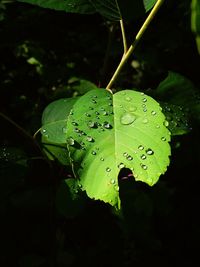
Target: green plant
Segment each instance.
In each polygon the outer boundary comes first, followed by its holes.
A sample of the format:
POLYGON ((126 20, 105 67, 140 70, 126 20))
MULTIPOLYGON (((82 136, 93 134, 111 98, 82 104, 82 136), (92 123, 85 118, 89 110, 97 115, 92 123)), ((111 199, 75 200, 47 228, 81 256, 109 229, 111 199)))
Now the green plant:
POLYGON ((193 105, 193 94, 195 90, 194 86, 188 82, 190 91, 189 98, 192 100, 190 104, 177 101, 170 103, 170 98, 166 103, 166 95, 169 96, 173 85, 180 94, 180 83, 184 82, 184 87, 181 92, 188 92, 185 83, 187 79, 176 73, 170 72, 168 77, 159 85, 153 94, 155 99, 136 88, 129 90, 123 88, 115 90, 113 88, 117 81, 125 64, 128 60, 165 0, 140 0, 136 1, 112 0, 93 0, 89 1, 83 0, 56 1, 24 0, 23 2, 39 5, 46 8, 51 8, 68 12, 88 14, 99 13, 111 22, 111 29, 116 26, 116 21, 119 21, 124 50, 121 60, 113 75, 105 89, 83 83, 81 87, 85 94, 77 97, 62 99, 52 102, 43 112, 41 132, 44 150, 50 159, 57 159, 62 165, 71 165, 74 176, 74 183, 68 183, 69 188, 72 184, 77 194, 81 190, 85 191, 90 198, 101 200, 109 203, 120 210, 120 205, 118 177, 122 169, 129 169, 135 180, 144 182, 151 186, 157 182, 161 174, 164 174, 169 164, 169 157, 171 153, 170 144, 171 136, 183 134, 189 132, 187 108, 192 106, 195 114, 200 104, 193 105), (136 35, 132 44, 128 47, 124 22, 143 16, 148 12, 147 16, 142 26, 136 35))

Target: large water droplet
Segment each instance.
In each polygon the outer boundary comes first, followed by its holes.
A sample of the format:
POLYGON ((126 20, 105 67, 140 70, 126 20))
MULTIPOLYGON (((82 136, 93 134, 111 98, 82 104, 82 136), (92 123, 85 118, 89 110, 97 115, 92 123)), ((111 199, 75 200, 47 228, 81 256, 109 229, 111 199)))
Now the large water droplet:
POLYGON ((86 139, 88 142, 93 142, 94 140, 91 136, 87 136, 86 139))
POLYGON ((106 169, 107 172, 110 172, 111 170, 108 166, 106 169))
POLYGON ((122 163, 121 162, 118 166, 119 169, 121 169, 125 167, 126 166, 122 163))
POLYGON ((155 152, 151 149, 149 147, 146 151, 147 154, 149 155, 153 155, 154 153, 155 152))
POLYGON ((138 147, 139 150, 143 150, 145 148, 141 145, 139 146, 138 147))
POLYGON ((146 157, 143 153, 143 155, 141 155, 141 159, 143 160, 147 158, 146 157))
POLYGON ((123 125, 129 125, 133 123, 136 119, 136 116, 135 116, 130 113, 126 113, 123 115, 122 116, 120 120, 123 125))

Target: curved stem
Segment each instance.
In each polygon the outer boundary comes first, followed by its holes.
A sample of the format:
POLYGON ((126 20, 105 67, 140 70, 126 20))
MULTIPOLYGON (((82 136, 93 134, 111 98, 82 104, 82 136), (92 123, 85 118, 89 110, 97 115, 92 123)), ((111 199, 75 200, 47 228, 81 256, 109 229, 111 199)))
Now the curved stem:
POLYGON ((107 90, 111 88, 114 83, 117 79, 123 67, 135 49, 140 40, 151 22, 159 10, 161 6, 164 2, 164 0, 158 0, 150 13, 140 29, 136 36, 134 41, 129 48, 127 52, 123 55, 121 60, 116 70, 106 88, 107 90))
POLYGON ((126 36, 125 31, 124 23, 122 19, 121 18, 120 23, 121 30, 123 42, 124 52, 124 54, 126 54, 128 49, 127 44, 126 36))

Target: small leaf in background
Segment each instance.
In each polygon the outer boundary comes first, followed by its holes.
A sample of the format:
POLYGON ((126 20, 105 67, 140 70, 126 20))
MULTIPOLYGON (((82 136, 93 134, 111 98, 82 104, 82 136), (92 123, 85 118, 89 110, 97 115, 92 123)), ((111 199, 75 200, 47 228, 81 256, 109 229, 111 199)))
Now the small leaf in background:
POLYGON ((160 175, 165 172, 169 163, 170 147, 168 143, 170 140, 170 133, 164 124, 165 118, 158 103, 150 97, 139 92, 127 90, 121 91, 113 95, 105 90, 98 89, 89 92, 77 100, 68 118, 67 125, 68 130, 66 134, 70 156, 74 165, 73 168, 79 179, 82 190, 85 190, 89 197, 102 200, 109 203, 114 206, 120 206, 119 194, 118 175, 121 169, 126 168, 131 170, 135 179, 146 183, 152 185, 156 183, 160 175))
POLYGON ((168 103, 160 103, 161 107, 162 107, 162 111, 165 115, 166 119, 166 124, 171 133, 172 136, 178 135, 182 135, 187 133, 191 130, 189 126, 189 116, 188 111, 179 106, 168 103))
POLYGON ((95 10, 89 2, 88 0, 46 0, 45 1, 41 0, 18 0, 18 1, 36 5, 40 6, 44 8, 48 8, 68 12, 74 13, 89 14, 95 13, 95 10))
POLYGON ((200 96, 198 92, 198 90, 192 82, 187 78, 178 73, 172 72, 170 71, 167 76, 159 85, 156 89, 156 92, 160 100, 174 105, 183 107, 184 110, 188 108, 189 115, 194 117, 195 119, 200 120, 200 116, 199 112, 200 108, 200 96))
POLYGON ((191 7, 191 29, 194 34, 195 34, 197 47, 199 55, 200 53, 200 0, 192 0, 191 7))
POLYGON ((73 77, 68 80, 68 84, 69 84, 71 89, 74 91, 74 95, 76 96, 77 95, 82 95, 86 93, 91 90, 94 90, 98 88, 95 84, 90 81, 84 79, 80 79, 75 77, 73 77))

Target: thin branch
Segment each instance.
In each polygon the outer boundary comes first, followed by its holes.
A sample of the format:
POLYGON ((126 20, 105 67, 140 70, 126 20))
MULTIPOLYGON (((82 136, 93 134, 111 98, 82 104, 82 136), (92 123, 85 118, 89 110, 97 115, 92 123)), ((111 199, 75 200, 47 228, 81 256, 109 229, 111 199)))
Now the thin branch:
POLYGON ((124 52, 124 54, 126 54, 128 50, 126 36, 124 24, 123 20, 121 18, 120 23, 121 30, 123 42, 124 52))
POLYGON ((123 56, 116 70, 106 88, 107 90, 111 88, 112 86, 116 81, 119 76, 120 73, 125 64, 135 49, 140 40, 151 22, 159 10, 161 6, 164 2, 164 0, 158 0, 150 13, 140 29, 136 36, 134 41, 130 47, 129 48, 126 54, 124 55, 123 56))

